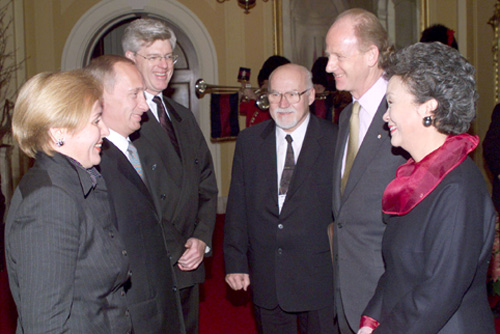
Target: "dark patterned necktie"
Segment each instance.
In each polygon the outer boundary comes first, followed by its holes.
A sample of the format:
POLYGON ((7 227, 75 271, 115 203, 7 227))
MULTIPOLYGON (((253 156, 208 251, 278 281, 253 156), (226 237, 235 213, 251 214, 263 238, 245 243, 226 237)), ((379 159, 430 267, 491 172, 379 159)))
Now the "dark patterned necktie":
POLYGON ((155 102, 157 106, 158 120, 159 118, 160 123, 163 128, 167 133, 170 139, 173 146, 179 157, 181 156, 178 142, 176 138, 175 132, 173 128, 172 123, 167 114, 165 108, 161 99, 158 95, 153 98, 153 102, 155 102))
POLYGON ((295 164, 294 153, 292 145, 293 138, 289 135, 286 135, 285 139, 288 142, 286 155, 284 168, 281 177, 279 191, 279 195, 286 195, 293 173, 295 164))

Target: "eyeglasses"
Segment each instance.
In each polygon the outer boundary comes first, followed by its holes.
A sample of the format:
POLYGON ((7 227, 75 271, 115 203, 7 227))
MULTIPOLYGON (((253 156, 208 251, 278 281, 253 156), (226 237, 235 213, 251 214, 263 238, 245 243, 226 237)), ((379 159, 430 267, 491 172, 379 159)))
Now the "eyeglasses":
POLYGON ((153 64, 159 64, 163 58, 164 59, 165 59, 167 63, 171 63, 174 64, 176 63, 178 59, 178 55, 172 54, 168 54, 164 56, 154 55, 148 56, 144 56, 140 54, 136 53, 135 54, 140 56, 148 61, 153 64))
POLYGON ((293 91, 282 93, 272 91, 268 93, 268 99, 270 103, 280 103, 282 99, 282 97, 285 97, 289 104, 293 104, 297 103, 301 100, 301 96, 310 90, 311 88, 304 90, 303 92, 293 91))

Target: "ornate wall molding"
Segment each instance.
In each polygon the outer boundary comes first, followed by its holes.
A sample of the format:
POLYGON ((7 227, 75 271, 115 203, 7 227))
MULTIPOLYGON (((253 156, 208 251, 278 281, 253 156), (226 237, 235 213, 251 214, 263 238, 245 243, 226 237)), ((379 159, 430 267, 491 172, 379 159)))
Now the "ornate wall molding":
POLYGON ((500 0, 497 0, 495 7, 493 16, 489 19, 488 24, 491 25, 494 31, 494 36, 492 44, 492 48, 494 67, 494 75, 495 97, 495 104, 499 103, 499 93, 500 89, 499 84, 499 61, 500 39, 500 33, 499 29, 500 23, 500 0))

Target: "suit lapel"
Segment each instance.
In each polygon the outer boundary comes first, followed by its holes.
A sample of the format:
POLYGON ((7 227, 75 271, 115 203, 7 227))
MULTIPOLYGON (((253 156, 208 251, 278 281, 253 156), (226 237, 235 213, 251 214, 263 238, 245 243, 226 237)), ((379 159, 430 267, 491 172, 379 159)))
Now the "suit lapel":
POLYGON ((148 141, 156 152, 158 152, 164 166, 168 166, 167 171, 170 177, 170 181, 174 183, 180 188, 182 184, 183 171, 181 162, 176 153, 172 145, 168 145, 164 144, 171 141, 168 135, 156 119, 150 110, 148 110, 145 117, 146 118, 142 125, 143 131, 139 132, 141 136, 145 135, 148 141))
POLYGON ((313 169, 321 150, 321 146, 319 142, 319 120, 312 115, 311 114, 310 119, 298 160, 294 170, 283 208, 285 207, 287 202, 293 199, 295 193, 309 176, 310 174, 310 170, 313 169))
POLYGON ((152 209, 156 209, 151 196, 146 186, 138 174, 129 161, 119 149, 112 143, 108 140, 104 138, 103 145, 103 157, 108 159, 110 163, 110 167, 114 165, 114 168, 125 178, 126 182, 128 182, 138 190, 148 201, 152 207, 152 209))
POLYGON ((374 158, 376 157, 380 148, 384 146, 385 141, 390 140, 389 132, 385 127, 385 123, 382 118, 387 109, 387 105, 385 97, 384 97, 375 115, 365 136, 352 166, 347 184, 342 198, 342 202, 349 197, 349 195, 355 187, 361 176, 374 158))
POLYGON ((262 155, 261 161, 265 179, 264 184, 268 189, 269 196, 272 200, 270 201, 266 200, 269 206, 268 210, 272 212, 277 212, 278 201, 277 170, 276 143, 275 124, 272 120, 264 129, 261 134, 262 141, 260 145, 260 151, 262 155))

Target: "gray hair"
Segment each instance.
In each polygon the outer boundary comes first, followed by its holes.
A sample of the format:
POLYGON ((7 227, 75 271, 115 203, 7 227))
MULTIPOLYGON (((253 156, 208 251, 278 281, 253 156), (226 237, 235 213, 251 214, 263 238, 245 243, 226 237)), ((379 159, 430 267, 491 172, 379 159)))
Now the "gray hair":
POLYGON ((168 40, 173 50, 176 44, 176 37, 172 29, 165 24, 164 22, 157 19, 149 18, 142 18, 133 21, 128 25, 124 32, 122 39, 122 44, 123 52, 132 51, 130 52, 137 53, 142 47, 151 45, 157 40, 168 40))
POLYGON ((435 99, 439 104, 434 112, 434 126, 443 134, 461 134, 467 131, 475 117, 475 112, 478 95, 476 89, 474 68, 458 51, 439 42, 433 43, 416 43, 405 48, 390 56, 385 69, 387 79, 397 75, 407 86, 410 92, 414 95, 416 103, 421 104, 431 99, 435 99))

